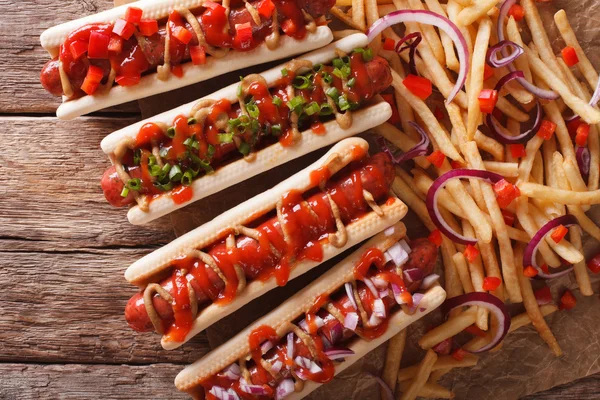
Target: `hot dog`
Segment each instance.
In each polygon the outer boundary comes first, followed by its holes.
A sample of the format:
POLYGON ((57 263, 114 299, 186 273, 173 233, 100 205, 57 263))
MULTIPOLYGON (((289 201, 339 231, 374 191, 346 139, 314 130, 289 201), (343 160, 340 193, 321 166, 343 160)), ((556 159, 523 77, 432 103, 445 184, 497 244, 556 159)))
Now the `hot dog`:
POLYGON ((121 7, 52 28, 42 34, 41 43, 53 57, 42 69, 40 79, 45 89, 55 95, 62 95, 74 106, 58 112, 59 117, 69 118, 112 105, 191 84, 237 69, 295 54, 321 46, 331 41, 331 33, 325 25, 323 16, 334 4, 334 0, 257 0, 246 2, 239 0, 217 2, 198 0, 186 0, 173 8, 167 0, 153 0, 135 3, 127 7, 121 7), (115 94, 129 94, 128 99, 114 99, 115 94), (94 102, 77 100, 87 96, 96 97, 94 102), (114 87, 121 87, 120 91, 112 93, 114 87), (134 89, 141 85, 146 89, 134 89))
POLYGON ((416 279, 411 285, 404 285, 403 277, 407 277, 407 271, 418 269, 424 277, 432 273, 437 256, 437 248, 425 238, 407 242, 403 237, 406 231, 402 222, 371 239, 351 255, 301 291, 227 342, 181 372, 175 379, 176 387, 200 399, 235 399, 258 398, 297 399, 302 398, 367 353, 415 320, 430 312, 443 302, 446 293, 439 287, 433 287, 424 294, 410 295, 420 289, 421 281, 416 279), (339 358, 346 358, 342 364, 338 363, 339 358))
POLYGON ((288 281, 356 243, 397 221, 405 214, 406 208, 389 190, 393 177, 393 168, 387 155, 382 153, 366 157, 368 146, 363 139, 353 138, 338 143, 319 161, 268 191, 240 205, 133 264, 126 272, 126 278, 143 289, 131 298, 126 307, 125 315, 130 326, 137 331, 155 330, 163 335, 164 348, 175 348, 212 323, 277 285, 285 285, 288 281))
POLYGON ((197 101, 115 132, 103 140, 102 147, 114 165, 106 170, 101 182, 106 199, 115 207, 138 203, 128 213, 130 221, 136 224, 150 221, 187 204, 308 152, 379 124, 389 118, 390 107, 376 95, 390 86, 391 78, 390 67, 385 59, 371 56, 370 51, 360 47, 366 42, 366 37, 360 33, 261 74, 248 75, 238 83, 197 101))

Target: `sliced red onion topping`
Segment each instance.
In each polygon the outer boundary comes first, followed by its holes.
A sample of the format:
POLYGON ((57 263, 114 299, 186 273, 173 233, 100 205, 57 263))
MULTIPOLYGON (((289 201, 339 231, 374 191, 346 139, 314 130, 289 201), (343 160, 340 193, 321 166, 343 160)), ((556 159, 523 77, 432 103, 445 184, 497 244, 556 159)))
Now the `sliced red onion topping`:
POLYGON ((456 25, 448 19, 440 15, 430 11, 424 10, 398 10, 386 15, 373 23, 366 33, 370 42, 385 29, 399 23, 414 22, 435 26, 446 33, 453 41, 456 47, 460 65, 460 69, 456 83, 446 102, 450 103, 464 85, 467 77, 467 72, 470 68, 469 59, 469 53, 465 39, 456 25))
POLYGON ((345 348, 332 348, 327 350, 323 353, 331 360, 334 360, 343 359, 349 356, 351 356, 355 354, 351 349, 345 348))
POLYGON ((326 333, 329 333, 330 336, 327 338, 331 343, 335 343, 337 342, 342 338, 343 334, 343 327, 341 323, 336 319, 334 318, 333 320, 329 322, 328 327, 329 329, 326 330, 326 333))
MULTIPOLYGON (((326 350, 332 347, 332 345, 328 338, 323 334, 321 334, 319 335, 323 343, 323 348, 326 350)), ((339 324, 340 326, 342 325, 340 324, 339 324)))
POLYGON ((266 341, 261 344, 261 351, 263 355, 265 354, 274 347, 274 344, 270 341, 266 341))
POLYGON ((423 279, 420 286, 420 289, 426 290, 432 287, 440 278, 441 277, 437 274, 431 274, 423 278, 423 279))
POLYGON ((281 360, 277 360, 271 365, 271 369, 275 374, 282 370, 283 364, 281 360))
POLYGON ((374 313, 372 313, 370 317, 368 322, 368 326, 373 327, 377 326, 381 324, 383 320, 374 313))
POLYGON ((241 390, 246 393, 254 395, 264 396, 265 395, 269 395, 270 391, 262 385, 258 385, 248 384, 243 378, 240 382, 240 390, 241 390))
POLYGON ((386 289, 380 291, 379 293, 379 297, 382 299, 388 297, 390 292, 389 293, 389 289, 386 288, 386 289))
POLYGON ((394 298, 399 305, 405 304, 407 303, 402 297, 402 292, 399 286, 394 283, 391 284, 394 297, 394 298))
POLYGON ((508 332, 511 324, 511 319, 504 303, 496 297, 488 293, 480 292, 473 292, 461 295, 446 299, 442 306, 443 311, 447 314, 451 310, 465 306, 474 306, 486 308, 495 316, 498 322, 498 328, 491 342, 479 349, 472 351, 474 353, 484 352, 497 346, 508 332))
POLYGON ((390 247, 384 254, 384 260, 386 263, 391 260, 397 268, 401 267, 408 261, 409 257, 408 253, 404 249, 399 243, 396 243, 390 247))
POLYGON ((345 286, 346 293, 352 305, 355 310, 358 310, 358 306, 354 297, 353 288, 351 283, 347 282, 344 286, 345 286))
POLYGON ((416 48, 422 39, 421 33, 417 32, 408 34, 398 42, 394 50, 399 54, 403 52, 404 50, 409 49, 409 68, 411 73, 418 76, 418 72, 416 68, 415 57, 416 48), (405 43, 410 40, 412 40, 412 43, 408 44, 403 47, 401 46, 405 43))
POLYGON ((496 68, 505 66, 511 63, 524 53, 524 51, 522 47, 511 41, 507 40, 503 40, 492 46, 488 50, 486 56, 486 62, 491 66, 496 68), (506 54, 510 48, 514 49, 513 52, 498 59, 498 55, 506 54))
POLYGON ((348 313, 347 313, 344 319, 344 326, 345 328, 353 331, 356 329, 358 322, 359 318, 357 313, 355 312, 350 312, 348 313))
POLYGON ((586 180, 589 174, 590 167, 590 163, 591 159, 589 149, 586 147, 578 147, 576 151, 576 158, 578 165, 579 169, 586 180))
POLYGON ((572 266, 562 271, 551 274, 547 274, 538 266, 536 258, 538 248, 542 241, 549 232, 561 225, 568 227, 575 225, 579 225, 577 218, 572 215, 565 215, 556 218, 544 224, 527 245, 524 252, 523 259, 523 266, 526 267, 532 265, 538 272, 538 277, 546 279, 549 279, 561 276, 569 273, 574 267, 572 266))
POLYGON ((398 242, 403 249, 409 254, 413 251, 412 250, 406 241, 406 240, 403 239, 398 242))
MULTIPOLYGON (((310 333, 310 331, 307 323, 305 319, 301 321, 298 324, 301 329, 308 333, 310 333)), ((324 325, 324 322, 322 318, 317 315, 316 317, 315 315, 315 324, 318 330, 320 328, 324 325)))
POLYGON ((294 392, 295 388, 295 385, 293 379, 289 378, 287 378, 280 382, 276 390, 276 400, 280 400, 283 399, 294 392))
POLYGON ((322 372, 322 368, 317 364, 313 361, 311 361, 310 365, 309 370, 312 374, 316 374, 317 373, 322 372))
POLYGON ((426 133, 418 124, 413 121, 409 121, 409 124, 420 134, 421 138, 420 142, 415 145, 415 146, 405 153, 398 157, 393 153, 389 147, 385 138, 380 136, 377 139, 378 145, 380 146, 381 150, 388 154, 392 160, 393 163, 397 165, 401 164, 403 162, 413 159, 419 156, 423 156, 427 154, 430 141, 426 133))
POLYGON ((305 357, 299 356, 297 356, 294 360, 294 361, 297 365, 307 369, 309 369, 311 365, 311 360, 305 357))
MULTIPOLYGON (((532 84, 523 77, 518 77, 517 80, 525 89, 540 99, 553 100, 558 99, 559 95, 555 92, 550 90, 546 90, 532 84)), ((500 8, 499 12, 497 28, 497 33, 498 41, 501 42, 505 40, 504 27, 504 22, 506 19, 510 8, 515 4, 517 0, 505 0, 500 8)), ((512 72, 516 70, 512 62, 507 65, 508 69, 512 72)), ((503 50, 503 55, 507 57, 507 52, 503 50)))
POLYGON ((372 376, 378 383, 381 386, 382 392, 386 400, 394 400, 395 398, 393 393, 389 386, 379 377, 371 374, 367 374, 372 376))
POLYGON ((371 278, 372 282, 374 283, 376 287, 380 289, 384 289, 388 287, 388 282, 384 279, 380 277, 376 276, 375 276, 371 278))
MULTIPOLYGON (((408 310, 409 314, 413 314, 417 309, 420 303, 424 296, 424 294, 420 293, 414 293, 412 297, 413 299, 413 303, 412 305, 408 307, 408 310)), ((423 308, 421 311, 425 311, 423 308)))
POLYGON ((600 100, 600 79, 599 77, 595 90, 589 103, 591 106, 595 106, 600 100))
POLYGON ((455 242, 466 245, 470 244, 475 245, 478 240, 466 237, 453 230, 444 220, 439 210, 437 203, 437 198, 441 188, 451 179, 460 178, 471 178, 483 180, 489 183, 494 184, 503 179, 501 175, 488 171, 469 169, 454 169, 442 175, 435 180, 428 191, 426 199, 426 204, 430 218, 439 230, 450 239, 455 242))
POLYGON ((231 388, 227 389, 227 390, 219 386, 213 386, 209 392, 210 393, 220 400, 239 400, 239 398, 236 392, 232 389, 231 388))
POLYGON ((405 281, 410 284, 411 283, 415 282, 420 281, 424 278, 424 274, 422 270, 418 268, 412 268, 403 271, 403 276, 405 281))
POLYGON ((294 336, 293 332, 289 332, 287 336, 287 356, 289 360, 293 359, 294 349, 294 336))
POLYGON ((363 280, 363 281, 368 288, 375 297, 378 297, 378 293, 377 289, 373 283, 370 279, 365 277, 363 280))
POLYGON ((233 363, 223 370, 222 373, 229 379, 233 380, 237 380, 239 379, 241 375, 241 371, 239 366, 237 363, 233 363))
POLYGON ((379 298, 378 298, 374 300, 373 307, 373 314, 378 317, 381 318, 386 318, 386 310, 384 302, 379 298))

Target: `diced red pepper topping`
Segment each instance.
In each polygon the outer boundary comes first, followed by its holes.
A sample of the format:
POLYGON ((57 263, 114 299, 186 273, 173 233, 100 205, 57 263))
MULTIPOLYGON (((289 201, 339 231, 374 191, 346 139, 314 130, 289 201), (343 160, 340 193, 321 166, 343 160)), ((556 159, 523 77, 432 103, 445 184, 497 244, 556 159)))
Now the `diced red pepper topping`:
POLYGON ((504 179, 502 179, 496 183, 493 187, 497 197, 498 205, 502 208, 506 208, 512 201, 521 196, 520 191, 517 186, 510 183, 504 179))
POLYGON ((381 95, 386 102, 391 105, 392 111, 392 115, 388 121, 387 122, 391 124, 397 124, 401 122, 394 95, 392 94, 384 94, 386 93, 382 94, 381 95))
POLYGON ((136 24, 134 23, 139 23, 141 19, 143 11, 139 8, 135 7, 128 7, 125 13, 124 20, 131 23, 136 24))
POLYGON ((540 267, 544 273, 549 274, 549 268, 547 264, 542 264, 540 267))
POLYGON ((464 329, 464 331, 476 336, 482 337, 486 337, 486 332, 482 330, 475 325, 472 325, 464 329))
POLYGON ((494 69, 490 66, 486 64, 484 64, 484 76, 483 74, 484 81, 485 81, 491 78, 494 74, 494 69))
POLYGON ((489 114, 492 113, 495 107, 498 100, 498 91, 491 89, 483 89, 480 93, 478 97, 481 112, 489 114))
POLYGON ((236 24, 235 27, 236 33, 241 43, 247 43, 252 41, 252 28, 251 24, 249 22, 241 24, 236 24))
POLYGON ((108 58, 108 47, 110 39, 110 36, 104 34, 93 30, 90 34, 88 50, 88 58, 98 58, 96 59, 108 58))
POLYGON ((104 74, 102 68, 94 65, 90 65, 88 69, 87 73, 81 88, 86 94, 91 95, 96 91, 102 79, 104 74))
POLYGON ((426 78, 411 74, 409 74, 403 81, 404 86, 413 94, 423 100, 427 99, 431 95, 432 91, 432 83, 426 78))
POLYGON ((541 137, 546 140, 548 140, 551 138, 555 131, 557 126, 554 122, 544 119, 541 123, 539 130, 538 129, 537 135, 541 137))
POLYGON ((561 296, 559 305, 559 309, 562 310, 569 310, 573 309, 576 305, 577 301, 576 299, 570 290, 566 290, 564 294, 561 296))
POLYGON ((511 153, 511 155, 515 158, 525 157, 526 155, 526 150, 524 145, 522 144, 510 144, 509 146, 511 153))
POLYGON ((587 139, 589 135, 590 130, 590 126, 586 123, 582 123, 577 127, 576 132, 575 141, 578 146, 583 147, 586 145, 587 139))
POLYGON ((118 35, 124 39, 127 40, 132 36, 135 31, 135 26, 131 23, 125 20, 121 19, 117 19, 114 24, 112 32, 118 35))
POLYGON ((518 22, 522 20, 525 14, 523 7, 517 4, 513 4, 510 8, 508 12, 508 15, 513 17, 516 22, 518 22))
POLYGON ((564 238, 568 231, 568 230, 564 225, 560 225, 556 228, 555 228, 551 235, 552 240, 556 243, 558 243, 564 238))
POLYGON ((436 108, 434 111, 434 115, 438 121, 442 121, 444 118, 444 114, 440 107, 436 107, 436 108))
POLYGON ((552 294, 549 287, 548 286, 545 286, 533 292, 538 304, 547 304, 552 302, 553 301, 552 296, 552 294))
POLYGON ((451 354, 453 358, 459 361, 463 360, 467 352, 461 348, 458 348, 451 354))
POLYGON ((567 46, 561 50, 561 54, 563 59, 568 66, 571 67, 577 64, 579 61, 576 51, 572 46, 567 46))
POLYGON ((511 212, 507 210, 502 209, 501 212, 502 213, 505 224, 509 226, 513 226, 514 224, 515 219, 515 215, 511 212))
POLYGON ((598 254, 588 261, 587 265, 589 270, 594 273, 600 273, 600 253, 598 254))
POLYGON ((136 75, 118 76, 115 79, 115 81, 118 85, 123 86, 133 86, 140 82, 141 76, 140 74, 136 75))
POLYGON ((292 19, 286 19, 281 23, 281 28, 287 36, 291 36, 295 34, 297 30, 297 26, 296 25, 292 19))
POLYGON ((206 54, 205 49, 203 46, 197 45, 199 46, 191 46, 190 49, 190 54, 192 61, 193 65, 202 65, 206 63, 206 54))
POLYGON ((88 51, 88 43, 84 41, 79 40, 77 41, 73 41, 70 45, 69 47, 72 57, 76 60, 88 51))
POLYGON ((468 244, 465 249, 464 253, 463 253, 469 262, 474 262, 479 255, 480 253, 478 249, 474 246, 470 244, 468 244))
POLYGON ((575 137, 578 129, 580 125, 584 123, 580 118, 577 118, 573 120, 568 122, 567 125, 568 131, 571 137, 575 137))
POLYGON ((436 150, 426 157, 426 159, 438 168, 442 167, 443 163, 445 159, 445 155, 439 150, 436 150))
POLYGON ((482 286, 483 290, 487 291, 491 291, 495 290, 499 287, 502 282, 500 278, 496 277, 487 277, 485 278, 484 278, 482 286))
POLYGON ((442 235, 440 231, 440 230, 435 229, 437 230, 432 231, 428 237, 428 240, 432 243, 436 245, 436 247, 440 247, 442 243, 442 235))
POLYGON ((181 65, 174 65, 171 67, 171 71, 173 75, 179 78, 183 77, 184 74, 183 69, 181 65))
POLYGON ((450 163, 451 167, 454 169, 459 169, 464 167, 462 163, 458 161, 454 160, 453 159, 450 163))
POLYGON ((275 8, 275 6, 272 1, 273 0, 262 0, 258 5, 258 10, 259 14, 267 19, 271 17, 275 8))
POLYGON ((393 51, 395 48, 396 42, 391 38, 385 38, 385 40, 383 42, 383 48, 384 50, 393 51))
POLYGON ((158 32, 158 21, 154 19, 141 19, 139 23, 138 22, 138 26, 140 33, 144 36, 150 36, 158 32))
POLYGON ((115 35, 111 35, 108 47, 109 52, 117 54, 121 52, 122 51, 123 39, 119 36, 115 35))
POLYGON ((187 44, 191 41, 192 37, 192 33, 188 30, 182 26, 175 26, 172 30, 172 36, 174 37, 182 43, 187 44))
POLYGON ((527 266, 523 271, 524 276, 531 278, 536 276, 538 273, 538 271, 532 266, 527 266))

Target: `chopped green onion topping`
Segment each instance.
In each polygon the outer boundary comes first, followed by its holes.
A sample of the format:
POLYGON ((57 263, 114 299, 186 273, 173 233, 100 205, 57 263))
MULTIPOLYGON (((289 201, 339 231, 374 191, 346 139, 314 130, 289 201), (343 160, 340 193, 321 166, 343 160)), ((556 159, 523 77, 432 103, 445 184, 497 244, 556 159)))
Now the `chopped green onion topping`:
POLYGON ((169 127, 166 132, 166 134, 169 138, 173 138, 175 135, 175 128, 173 127, 169 127))
POLYGON ((304 108, 304 112, 309 116, 311 116, 314 114, 319 112, 320 110, 320 106, 314 101, 313 101, 304 108))
POLYGON ((148 158, 148 165, 151 166, 156 164, 157 163, 156 158, 154 155, 150 155, 148 158))
POLYGON ((365 62, 368 62, 372 60, 373 58, 373 56, 372 49, 368 48, 362 53, 362 57, 365 62))
POLYGON ((310 87, 311 86, 311 82, 308 77, 304 76, 298 76, 294 78, 293 83, 293 87, 297 89, 306 89, 310 87))
POLYGON ((279 96, 274 96, 272 100, 272 103, 276 106, 278 107, 281 106, 282 102, 281 98, 277 97, 279 96))
POLYGON ((260 124, 258 120, 257 119, 253 119, 250 123, 251 132, 256 133, 260 130, 260 124))
POLYGON ((169 191, 173 188, 173 184, 170 182, 165 183, 155 182, 154 185, 155 186, 161 190, 164 191, 169 191))
POLYGON ((353 87, 355 86, 356 82, 356 78, 352 77, 354 78, 352 78, 347 82, 347 86, 352 88, 353 87))
POLYGON ((285 68, 284 67, 281 71, 282 76, 288 76, 288 70, 285 68))
POLYGON ((336 87, 329 87, 331 88, 327 89, 326 94, 330 97, 335 100, 339 97, 339 93, 336 87))
POLYGON ((207 150, 207 156, 210 160, 212 158, 216 150, 214 146, 209 144, 207 150))
POLYGON ((163 177, 167 175, 170 171, 172 167, 171 164, 167 163, 162 167, 161 171, 163 176, 163 177))
POLYGON ((186 147, 190 147, 192 144, 194 140, 192 137, 190 137, 186 139, 183 143, 186 147))
POLYGON ((224 134, 220 134, 216 135, 218 136, 219 143, 231 143, 233 140, 234 133, 226 133, 224 134))
POLYGON ((241 153, 245 156, 247 156, 248 155, 250 151, 250 147, 248 143, 244 142, 241 142, 241 143, 238 149, 239 149, 240 153, 241 153))
POLYGON ((125 186, 124 186, 120 195, 122 196, 120 197, 127 197, 129 193, 129 189, 125 186))
POLYGON ((158 165, 152 165, 149 172, 151 176, 156 177, 160 175, 161 171, 161 167, 158 165))
POLYGON ((177 182, 181 180, 182 176, 182 171, 179 165, 175 165, 170 169, 169 176, 168 174, 170 182, 177 182))
POLYGON ((246 109, 251 118, 258 118, 260 113, 260 111, 258 107, 255 102, 251 102, 246 105, 246 109))
POLYGON ((321 105, 320 110, 320 115, 323 116, 327 116, 333 114, 334 110, 333 109, 328 103, 325 103, 321 105))
POLYGON ((271 133, 276 136, 278 136, 281 134, 282 130, 281 126, 280 124, 276 124, 271 126, 271 133))
POLYGON ((185 186, 189 186, 192 182, 193 180, 193 176, 192 172, 188 170, 188 171, 185 172, 181 178, 181 184, 185 186))
POLYGON ((141 159, 141 149, 137 148, 139 149, 135 149, 133 157, 133 162, 135 166, 140 165, 141 159))
POLYGON ((163 158, 167 157, 169 152, 169 148, 161 148, 159 151, 159 155, 163 158))
POLYGON ((189 117, 187 123, 188 125, 192 125, 197 123, 197 120, 195 118, 191 117, 189 117))
POLYGON ((290 110, 299 114, 301 110, 302 109, 298 110, 304 103, 305 102, 303 97, 301 96, 296 96, 286 103, 288 104, 287 105, 290 110))
POLYGON ((345 111, 349 109, 350 109, 350 104, 344 94, 338 98, 338 105, 341 111, 345 111))
POLYGON ((313 71, 318 72, 322 70, 323 66, 323 64, 317 64, 313 66, 313 71))
POLYGON ((335 69, 336 68, 341 68, 344 64, 343 60, 340 58, 336 58, 334 59, 333 59, 332 63, 335 69))
POLYGON ((127 181, 127 187, 131 190, 137 191, 141 189, 141 180, 138 178, 133 178, 127 181))
POLYGON ((239 84, 237 90, 237 97, 241 97, 242 95, 242 86, 243 85, 239 84))

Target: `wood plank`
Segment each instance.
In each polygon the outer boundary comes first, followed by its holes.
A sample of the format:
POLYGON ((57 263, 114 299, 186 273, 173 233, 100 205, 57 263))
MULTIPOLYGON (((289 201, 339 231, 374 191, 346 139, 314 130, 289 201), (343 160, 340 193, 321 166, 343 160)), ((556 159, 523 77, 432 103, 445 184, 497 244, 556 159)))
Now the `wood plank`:
POLYGON ((124 267, 130 262, 144 255, 148 251, 137 249, 104 249, 65 253, 19 252, 0 252, 0 259, 5 260, 0 268, 0 285, 3 289, 0 319, 0 362, 80 363, 131 364, 172 362, 179 363, 191 363, 208 351, 208 343, 205 335, 201 334, 181 349, 170 351, 163 350, 159 343, 160 337, 153 333, 137 333, 128 327, 123 315, 126 302, 137 290, 123 278, 124 267))
POLYGON ((172 240, 174 236, 168 217, 144 227, 134 227, 126 220, 126 209, 115 209, 106 202, 99 184, 101 176, 110 163, 99 147, 100 140, 107 134, 134 122, 132 118, 121 119, 117 118, 83 117, 76 123, 49 118, 2 117, 0 121, 0 128, 4 134, 0 137, 0 215, 1 237, 6 241, 0 243, 0 249, 41 251, 61 249, 67 251, 74 248, 93 248, 112 246, 158 245, 172 240))
MULTIPOLYGON (((0 88, 0 109, 2 113, 54 113, 60 102, 60 98, 52 96, 44 90, 39 81, 39 75, 42 67, 50 58, 48 54, 40 45, 39 36, 45 29, 81 16, 93 14, 112 7, 112 0, 63 0, 59 1, 51 0, 22 1, 17 0, 4 0, 2 4, 2 11, 0 17, 0 74, 2 81, 0 88)), ((122 112, 140 112, 136 102, 132 102, 121 106, 110 108, 105 111, 122 112)))

